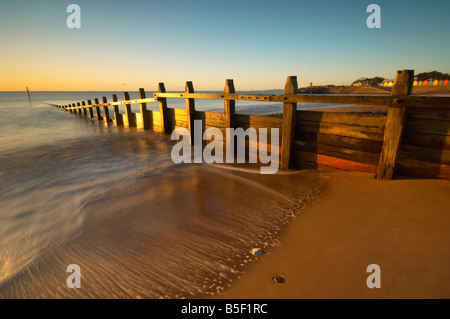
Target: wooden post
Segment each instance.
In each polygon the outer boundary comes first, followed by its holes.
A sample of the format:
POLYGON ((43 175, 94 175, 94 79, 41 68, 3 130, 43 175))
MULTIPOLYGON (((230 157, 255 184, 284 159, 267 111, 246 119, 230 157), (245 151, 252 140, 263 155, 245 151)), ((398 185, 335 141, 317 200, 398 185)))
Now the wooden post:
MULTIPOLYGON (((103 119, 105 123, 111 122, 111 120, 109 116, 109 111, 108 106, 105 106, 103 107, 104 111, 104 117, 103 119)), ((102 97, 102 104, 107 103, 107 99, 106 97, 102 97)))
MULTIPOLYGON (((100 112, 100 109, 97 105, 96 109, 96 115, 97 121, 102 121, 103 119, 100 112)), ((100 104, 98 98, 95 98, 94 102, 95 104, 96 105, 100 104)))
MULTIPOLYGON (((225 123, 226 127, 230 128, 234 128, 235 126, 235 100, 224 100, 224 105, 225 123)), ((235 89, 233 80, 231 79, 227 79, 225 83, 224 92, 225 93, 235 94, 235 89)))
MULTIPOLYGON (((147 112, 146 103, 140 103, 140 110, 142 121, 142 125, 143 129, 149 129, 150 127, 150 125, 149 120, 147 116, 147 112)), ((145 91, 143 88, 139 88, 139 99, 145 99, 146 97, 145 91)))
MULTIPOLYGON (((87 115, 87 111, 85 107, 81 108, 83 109, 83 115, 87 116, 85 115, 87 115)), ((82 103, 82 106, 86 106, 85 101, 80 102, 82 103)))
MULTIPOLYGON (((160 107, 161 123, 163 133, 170 133, 168 122, 167 113, 167 99, 165 98, 158 98, 159 103, 160 107)), ((158 93, 166 93, 166 91, 164 83, 158 83, 158 93)))
MULTIPOLYGON (((76 114, 77 112, 77 110, 76 109, 72 109, 71 113, 72 112, 76 114)), ((76 104, 74 103, 72 103, 72 107, 76 107, 76 104)))
MULTIPOLYGON (((114 105, 113 108, 114 112, 114 116, 115 122, 117 126, 123 126, 123 118, 121 114, 119 112, 119 107, 118 105, 114 105)), ((115 94, 112 95, 112 100, 113 102, 117 102, 118 100, 117 95, 115 94)))
MULTIPOLYGON (((125 104, 125 115, 127 119, 128 125, 130 127, 136 126, 134 122, 132 110, 131 112, 131 104, 125 104)), ((128 92, 124 92, 124 100, 126 101, 130 100, 129 94, 128 92)))
MULTIPOLYGON (((75 111, 79 114, 81 114, 81 109, 79 108, 75 111)), ((80 107, 81 105, 81 103, 79 102, 77 102, 77 107, 80 107)))
MULTIPOLYGON (((382 179, 391 180, 395 174, 395 170, 397 165, 398 155, 401 143, 407 112, 406 107, 393 107, 390 104, 388 111, 384 134, 384 138, 377 175, 377 179, 382 179)), ((414 70, 404 70, 397 72, 396 78, 393 86, 391 95, 400 98, 411 94, 413 86, 414 76, 414 70)))
POLYGON ((94 116, 92 107, 92 103, 91 100, 88 100, 88 105, 90 106, 89 109, 89 114, 90 118, 93 118, 94 116))
MULTIPOLYGON (((186 115, 188 128, 190 132, 192 144, 193 146, 194 140, 194 129, 195 109, 195 100, 192 98, 187 98, 186 101, 186 115)), ((194 90, 193 84, 191 81, 187 81, 185 85, 185 93, 195 93, 194 90)))
MULTIPOLYGON (((296 111, 297 103, 288 103, 284 102, 283 105, 282 137, 281 158, 281 162, 280 169, 288 169, 293 167, 294 149, 295 128, 296 118, 296 111)), ((296 76, 288 76, 287 79, 284 90, 284 94, 297 94, 298 89, 297 78, 296 76)))

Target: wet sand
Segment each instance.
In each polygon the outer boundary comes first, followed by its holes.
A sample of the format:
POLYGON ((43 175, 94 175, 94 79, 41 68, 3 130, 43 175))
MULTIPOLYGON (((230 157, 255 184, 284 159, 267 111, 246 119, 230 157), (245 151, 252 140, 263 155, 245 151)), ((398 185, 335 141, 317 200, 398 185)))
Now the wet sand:
POLYGON ((407 298, 450 298, 450 214, 448 209, 450 205, 450 183, 444 180, 400 179, 389 181, 378 181, 370 174, 339 171, 331 176, 327 194, 300 213, 281 236, 280 245, 261 257, 257 263, 252 264, 242 278, 219 297, 226 298, 407 298), (369 275, 366 271, 369 264, 378 264, 381 269, 381 289, 369 289, 365 283, 369 275), (272 278, 278 275, 286 279, 284 284, 274 282, 272 278))

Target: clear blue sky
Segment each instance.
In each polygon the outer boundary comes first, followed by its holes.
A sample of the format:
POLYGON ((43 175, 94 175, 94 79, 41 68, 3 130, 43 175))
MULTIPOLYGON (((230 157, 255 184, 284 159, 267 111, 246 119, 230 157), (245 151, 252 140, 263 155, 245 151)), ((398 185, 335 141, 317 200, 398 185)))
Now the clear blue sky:
POLYGON ((137 90, 140 86, 153 91, 158 82, 165 82, 168 90, 182 90, 185 80, 193 80, 196 90, 222 90, 226 78, 234 78, 236 90, 283 88, 287 75, 297 75, 301 86, 312 84, 349 84, 360 76, 393 78, 397 69, 415 69, 416 73, 435 70, 450 73, 450 0, 377 0, 255 1, 137 0, 120 1, 114 0, 1 0, 0 5, 0 18, 1 62, 0 90, 22 90, 26 84, 37 90, 137 90), (73 2, 81 7, 81 29, 68 29, 66 8, 73 2), (368 29, 366 8, 373 2, 381 7, 381 29, 368 29))

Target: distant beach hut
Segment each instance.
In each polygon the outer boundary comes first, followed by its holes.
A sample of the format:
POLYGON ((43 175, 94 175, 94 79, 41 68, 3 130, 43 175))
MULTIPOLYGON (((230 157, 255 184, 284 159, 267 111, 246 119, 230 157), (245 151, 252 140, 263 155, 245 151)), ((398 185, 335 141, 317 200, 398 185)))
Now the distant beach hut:
POLYGON ((388 83, 388 87, 392 87, 393 85, 393 81, 391 81, 388 83))
POLYGON ((433 86, 437 86, 439 83, 439 82, 436 78, 433 82, 433 86))
POLYGON ((418 82, 416 79, 413 83, 413 86, 418 86, 418 82))
POLYGON ((450 80, 446 79, 443 81, 443 85, 448 85, 448 81, 450 80))
POLYGON ((428 80, 424 80, 422 84, 422 86, 428 86, 428 80))
POLYGON ((419 81, 418 84, 418 86, 423 86, 423 81, 419 81))
POLYGON ((443 79, 439 80, 438 85, 443 85, 443 80, 441 80, 443 79))

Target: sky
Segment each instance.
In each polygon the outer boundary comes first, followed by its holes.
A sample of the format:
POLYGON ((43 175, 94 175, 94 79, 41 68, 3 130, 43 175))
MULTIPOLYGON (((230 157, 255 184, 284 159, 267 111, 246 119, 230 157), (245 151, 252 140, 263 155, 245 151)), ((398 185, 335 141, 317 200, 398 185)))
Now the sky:
POLYGON ((158 82, 164 82, 167 90, 183 90, 185 81, 193 81, 195 90, 223 90, 225 79, 234 79, 235 90, 283 89, 287 76, 296 75, 300 86, 333 84, 346 85, 361 77, 379 76, 393 79, 397 70, 412 69, 417 73, 436 70, 446 73, 450 72, 450 0, 314 0, 279 0, 275 1, 257 0, 222 1, 212 0, 126 0, 0 0, 0 91, 21 91, 27 86, 33 91, 136 91, 140 86, 150 91, 156 90, 158 82), (370 29, 365 22, 370 14, 366 11, 369 4, 378 4, 381 9, 381 29, 370 29), (66 21, 70 14, 66 10, 71 3, 81 6, 81 29, 68 29, 66 21))

